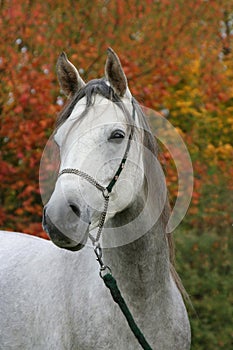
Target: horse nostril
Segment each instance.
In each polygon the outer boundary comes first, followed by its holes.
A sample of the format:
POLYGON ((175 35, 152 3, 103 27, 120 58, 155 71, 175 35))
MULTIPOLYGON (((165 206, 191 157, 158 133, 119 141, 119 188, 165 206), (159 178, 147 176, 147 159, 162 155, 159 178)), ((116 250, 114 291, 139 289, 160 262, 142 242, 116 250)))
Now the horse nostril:
POLYGON ((79 217, 80 217, 80 210, 76 205, 70 204, 70 207, 73 212, 79 217))

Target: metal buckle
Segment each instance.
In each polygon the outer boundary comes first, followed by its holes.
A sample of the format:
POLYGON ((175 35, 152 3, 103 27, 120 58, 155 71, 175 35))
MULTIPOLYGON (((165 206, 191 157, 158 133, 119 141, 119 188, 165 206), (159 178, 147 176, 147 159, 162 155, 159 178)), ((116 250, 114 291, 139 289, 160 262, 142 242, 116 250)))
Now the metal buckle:
POLYGON ((97 259, 95 259, 99 262, 101 270, 104 266, 104 264, 102 258, 102 247, 101 249, 99 242, 94 249, 95 255, 96 253, 97 259))
POLYGON ((100 265, 100 270, 99 274, 102 279, 103 279, 103 272, 107 270, 109 274, 110 273, 111 275, 111 268, 106 265, 104 265, 102 258, 102 249, 100 245, 100 243, 96 243, 96 247, 95 247, 94 251, 97 257, 97 259, 96 259, 100 265))
POLYGON ((112 272, 109 266, 105 265, 101 268, 100 267, 100 271, 99 274, 102 279, 103 279, 104 275, 103 273, 105 270, 106 274, 108 273, 112 275, 112 272))

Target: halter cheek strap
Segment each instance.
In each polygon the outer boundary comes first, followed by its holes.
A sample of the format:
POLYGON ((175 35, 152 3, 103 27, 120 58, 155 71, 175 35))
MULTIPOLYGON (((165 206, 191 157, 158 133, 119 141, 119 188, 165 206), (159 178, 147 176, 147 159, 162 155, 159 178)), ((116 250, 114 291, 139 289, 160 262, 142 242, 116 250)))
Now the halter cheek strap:
MULTIPOLYGON (((120 164, 115 174, 110 182, 107 187, 105 187, 98 183, 93 177, 86 173, 80 170, 73 168, 69 168, 63 169, 58 175, 58 179, 61 175, 66 174, 73 174, 82 177, 91 184, 101 191, 102 191, 103 196, 105 201, 104 205, 104 209, 100 216, 98 227, 98 231, 96 237, 95 237, 90 233, 89 232, 89 236, 94 246, 95 244, 96 248, 100 249, 99 241, 104 224, 108 208, 109 199, 109 195, 112 191, 112 190, 116 183, 123 169, 127 159, 130 146, 133 135, 133 131, 132 129, 128 139, 128 140, 125 152, 120 164)), ((133 110, 132 115, 134 121, 135 119, 135 106, 133 102, 132 101, 133 110)))
POLYGON ((106 189, 109 192, 107 193, 111 193, 112 189, 117 181, 123 169, 127 159, 129 150, 130 149, 130 145, 132 138, 133 134, 131 130, 131 132, 128 141, 124 156, 123 157, 121 162, 113 178, 110 182, 106 189))

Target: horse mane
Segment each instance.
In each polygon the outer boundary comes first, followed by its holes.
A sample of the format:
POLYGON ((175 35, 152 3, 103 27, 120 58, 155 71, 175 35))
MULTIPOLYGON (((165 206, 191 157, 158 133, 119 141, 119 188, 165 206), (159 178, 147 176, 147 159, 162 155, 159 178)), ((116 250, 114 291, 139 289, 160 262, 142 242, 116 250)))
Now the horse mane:
MULTIPOLYGON (((82 98, 86 97, 86 107, 82 114, 79 117, 80 119, 85 117, 89 108, 95 103, 93 97, 98 94, 115 103, 126 114, 127 121, 130 125, 135 126, 134 120, 132 120, 132 116, 128 112, 121 99, 107 83, 105 78, 100 79, 94 79, 90 81, 75 94, 67 103, 59 115, 56 124, 56 130, 69 118, 75 106, 82 98)), ((141 125, 140 126, 144 132, 143 142, 145 147, 150 151, 158 158, 159 150, 157 139, 155 137, 152 133, 144 113, 136 99, 132 96, 132 104, 134 105, 136 112, 139 117, 141 125)), ((173 234, 171 233, 165 233, 165 237, 169 251, 170 272, 177 287, 185 299, 189 301, 188 295, 175 268, 175 252, 173 234)), ((168 196, 161 216, 161 218, 164 228, 166 228, 171 212, 168 196)))
MULTIPOLYGON (((171 213, 171 209, 169 201, 167 196, 163 211, 162 212, 161 217, 165 230, 164 230, 169 252, 170 271, 173 279, 177 287, 185 299, 187 301, 191 304, 190 298, 189 297, 175 268, 175 245, 173 235, 173 233, 166 233, 166 227, 168 223, 171 213)), ((159 153, 159 149, 158 144, 156 137, 152 134, 151 129, 144 113, 137 101, 133 97, 133 103, 135 104, 136 112, 140 117, 141 127, 144 131, 144 146, 147 148, 158 158, 159 153)))

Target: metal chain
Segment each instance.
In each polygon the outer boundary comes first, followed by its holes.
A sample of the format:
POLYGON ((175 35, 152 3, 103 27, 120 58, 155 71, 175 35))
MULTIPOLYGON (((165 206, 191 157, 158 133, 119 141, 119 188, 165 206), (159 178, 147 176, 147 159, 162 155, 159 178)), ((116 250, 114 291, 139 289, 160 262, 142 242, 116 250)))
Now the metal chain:
POLYGON ((109 195, 107 196, 104 195, 104 192, 103 194, 105 199, 104 205, 104 209, 102 213, 101 214, 99 221, 98 230, 96 237, 96 238, 90 233, 89 232, 89 237, 91 240, 93 245, 96 245, 98 243, 101 236, 101 235, 105 220, 108 208, 109 200, 109 195))
POLYGON ((105 187, 104 187, 98 183, 95 179, 86 173, 77 169, 71 168, 66 168, 68 169, 63 169, 58 175, 59 178, 62 174, 68 173, 69 174, 74 174, 82 177, 88 181, 90 183, 103 192, 105 189, 105 187))

